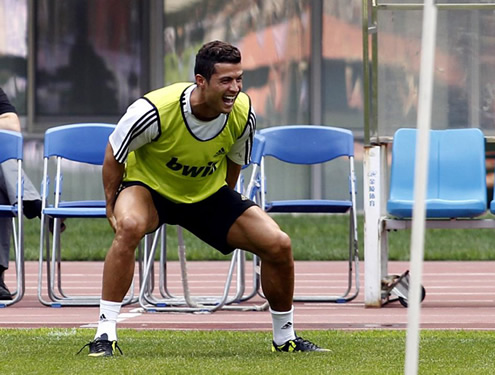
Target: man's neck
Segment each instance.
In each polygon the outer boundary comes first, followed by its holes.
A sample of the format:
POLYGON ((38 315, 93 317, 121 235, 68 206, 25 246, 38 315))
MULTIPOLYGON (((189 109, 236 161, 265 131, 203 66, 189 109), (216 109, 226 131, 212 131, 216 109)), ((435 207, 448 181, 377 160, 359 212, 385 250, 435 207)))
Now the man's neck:
POLYGON ((206 102, 199 88, 195 87, 191 93, 190 98, 190 105, 192 114, 200 121, 210 121, 216 118, 221 114, 218 113, 213 113, 209 109, 209 107, 206 102))

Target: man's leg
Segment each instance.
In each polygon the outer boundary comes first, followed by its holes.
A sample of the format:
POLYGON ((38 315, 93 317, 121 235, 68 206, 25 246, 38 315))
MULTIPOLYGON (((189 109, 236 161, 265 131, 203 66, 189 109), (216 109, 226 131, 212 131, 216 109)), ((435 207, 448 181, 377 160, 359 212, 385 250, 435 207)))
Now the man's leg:
POLYGON ((11 218, 0 218, 0 300, 11 300, 12 298, 11 294, 4 281, 4 272, 8 269, 9 263, 10 241, 12 234, 11 218))
POLYGON ((9 263, 10 242, 12 234, 12 224, 10 218, 0 218, 0 271, 4 271, 4 270, 8 269, 9 263))
POLYGON ((233 224, 228 233, 227 241, 231 246, 249 251, 257 255, 261 260, 261 282, 264 293, 269 303, 273 324, 273 351, 327 351, 306 340, 296 337, 294 330, 293 319, 294 266, 290 237, 281 230, 274 220, 257 206, 251 206, 233 224))
MULTIPOLYGON (((10 218, 0 218, 0 300, 11 300, 12 298, 11 294, 4 282, 4 272, 8 269, 9 265, 10 246, 12 233, 12 223, 10 218)), ((2 167, 0 167, 0 204, 11 204, 6 190, 6 186, 2 167)))
POLYGON ((294 289, 294 265, 291 246, 291 242, 289 236, 282 231, 273 219, 264 212, 257 206, 252 206, 245 211, 234 223, 230 229, 228 234, 227 241, 231 246, 249 251, 260 257, 261 261, 261 281, 264 293, 272 309, 278 311, 289 311, 292 307, 292 300, 294 289))
POLYGON ((112 354, 117 341, 116 322, 122 302, 132 283, 135 261, 135 250, 143 236, 157 227, 159 222, 158 217, 151 195, 147 189, 141 186, 131 186, 122 190, 118 196, 114 210, 117 225, 114 239, 105 259, 103 275, 102 296, 100 303, 100 315, 98 329, 95 336, 95 340, 90 345, 90 356, 103 356, 112 354))
POLYGON ((277 223, 257 206, 253 206, 246 210, 231 227, 228 234, 228 243, 232 246, 247 250, 259 256, 261 260, 261 284, 265 295, 269 303, 274 325, 273 328, 274 340, 279 344, 295 338, 292 319, 292 308, 294 288, 294 265, 290 238, 279 227, 277 223))

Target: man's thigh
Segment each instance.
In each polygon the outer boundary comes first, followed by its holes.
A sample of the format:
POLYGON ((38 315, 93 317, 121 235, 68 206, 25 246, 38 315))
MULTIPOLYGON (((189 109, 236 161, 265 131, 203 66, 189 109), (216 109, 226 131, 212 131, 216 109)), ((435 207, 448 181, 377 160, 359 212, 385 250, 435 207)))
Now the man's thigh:
POLYGON ((114 214, 117 221, 127 218, 131 218, 140 224, 144 226, 146 234, 153 231, 159 226, 159 218, 151 194, 147 188, 139 185, 132 185, 124 188, 119 192, 114 209, 114 214))
POLYGON ((276 222, 258 206, 253 206, 248 209, 240 216, 239 216, 230 229, 228 236, 228 241, 232 246, 253 252, 260 256, 259 252, 268 247, 280 233, 280 228, 276 222))
POLYGON ((235 222, 246 210, 255 205, 255 203, 225 185, 217 192, 203 201, 192 204, 179 205, 177 208, 177 223, 190 231, 198 237, 226 255, 236 249, 227 240, 229 230, 235 222))

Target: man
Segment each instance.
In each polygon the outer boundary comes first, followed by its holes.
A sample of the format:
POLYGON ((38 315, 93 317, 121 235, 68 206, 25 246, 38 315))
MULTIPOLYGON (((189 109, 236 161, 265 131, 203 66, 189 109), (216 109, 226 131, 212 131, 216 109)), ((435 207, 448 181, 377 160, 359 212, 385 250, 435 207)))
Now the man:
POLYGON ((238 247, 251 252, 261 258, 261 280, 264 293, 270 305, 273 323, 273 351, 327 351, 295 335, 293 325, 294 266, 290 239, 261 208, 234 190, 242 165, 249 162, 256 121, 248 96, 242 92, 242 78, 241 55, 237 48, 224 42, 214 41, 204 45, 197 53, 195 67, 195 83, 178 83, 149 93, 132 104, 121 119, 110 137, 103 166, 103 181, 106 198, 107 217, 116 234, 105 260, 99 325, 93 341, 89 343, 89 356, 112 356, 117 347, 116 320, 120 310, 121 303, 131 284, 134 270, 135 250, 144 235, 154 231, 163 223, 180 225, 226 255, 238 247))
MULTIPOLYGON (((11 218, 0 218, 0 300, 11 300, 12 296, 4 281, 4 274, 9 265, 10 241, 12 234, 11 218)), ((17 199, 17 164, 15 160, 8 160, 0 165, 0 204, 14 204, 17 199)), ((0 129, 21 132, 21 127, 20 122, 15 109, 8 99, 4 91, 0 88, 0 129)), ((23 205, 24 215, 30 219, 40 215, 41 211, 41 200, 40 195, 27 176, 23 174, 24 184, 24 194, 23 205)))

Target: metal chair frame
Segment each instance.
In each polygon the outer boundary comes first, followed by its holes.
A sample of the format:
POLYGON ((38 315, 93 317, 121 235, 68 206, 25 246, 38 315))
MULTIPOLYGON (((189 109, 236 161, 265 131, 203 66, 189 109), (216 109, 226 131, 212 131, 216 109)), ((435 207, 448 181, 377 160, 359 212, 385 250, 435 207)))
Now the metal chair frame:
MULTIPOLYGON (((84 218, 93 219, 106 217, 105 200, 91 200, 63 201, 62 196, 62 185, 63 181, 62 164, 63 160, 67 160, 94 165, 102 165, 109 136, 114 129, 114 125, 97 123, 83 123, 60 126, 49 129, 45 132, 42 189, 42 208, 40 234, 40 244, 38 278, 38 299, 43 305, 55 307, 66 306, 99 306, 100 296, 82 296, 68 295, 62 288, 61 251, 61 220, 67 218, 84 218), (54 204, 48 204, 49 180, 49 161, 52 157, 56 159, 56 171, 54 181, 54 204), (49 301, 43 295, 43 264, 46 253, 46 260, 47 292, 49 301), (49 223, 50 217, 53 221, 52 243, 50 247, 49 223)), ((124 300, 124 304, 134 303, 138 300, 134 296, 132 287, 124 300)))
POLYGON ((0 205, 0 217, 11 218, 13 231, 12 233, 15 256, 16 284, 16 290, 12 291, 13 300, 4 300, 0 301, 0 307, 6 307, 14 304, 18 302, 23 298, 25 290, 24 248, 23 206, 23 182, 22 173, 23 151, 23 138, 21 133, 7 130, 0 130, 0 164, 8 160, 15 159, 17 163, 17 203, 12 205, 0 205))
POLYGON ((347 286, 345 291, 340 295, 322 295, 318 296, 302 295, 294 295, 294 301, 311 302, 333 302, 342 303, 351 301, 357 297, 360 288, 359 275, 359 261, 356 208, 356 180, 354 168, 354 140, 352 132, 348 130, 334 127, 303 125, 290 125, 267 128, 260 131, 256 134, 255 143, 262 144, 252 156, 253 169, 251 179, 247 189, 249 198, 256 200, 266 212, 305 213, 347 213, 349 217, 349 249, 347 286), (266 180, 265 157, 273 157, 289 164, 301 164, 310 165, 326 163, 341 157, 347 157, 349 168, 348 173, 345 177, 349 182, 349 200, 314 200, 310 199, 296 200, 266 201, 266 180), (355 283, 353 292, 353 278, 355 283))
MULTIPOLYGON (((222 309, 227 310, 256 311, 266 310, 269 306, 266 302, 261 305, 242 305, 240 304, 256 296, 259 285, 259 280, 257 276, 255 259, 253 259, 253 289, 246 295, 246 274, 245 269, 246 259, 244 250, 237 249, 233 252, 225 282, 222 296, 192 296, 189 289, 186 253, 182 228, 177 225, 177 233, 179 246, 178 251, 181 271, 182 295, 178 296, 171 293, 168 287, 167 264, 166 256, 167 252, 166 243, 166 225, 162 225, 153 235, 146 236, 143 242, 144 251, 143 264, 143 280, 138 301, 144 310, 158 312, 207 312, 211 313, 222 309), (159 267, 159 296, 153 294, 154 284, 154 259, 158 248, 160 248, 159 267), (231 291, 234 274, 236 275, 236 288, 232 293, 231 291)), ((237 187, 238 191, 243 191, 243 179, 241 175, 237 187)))

